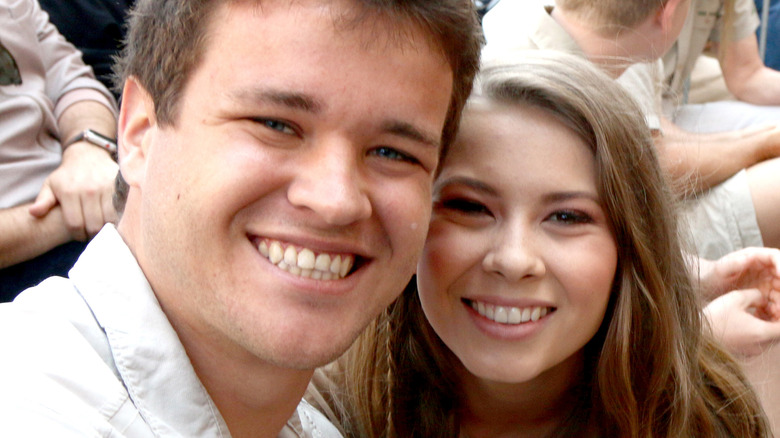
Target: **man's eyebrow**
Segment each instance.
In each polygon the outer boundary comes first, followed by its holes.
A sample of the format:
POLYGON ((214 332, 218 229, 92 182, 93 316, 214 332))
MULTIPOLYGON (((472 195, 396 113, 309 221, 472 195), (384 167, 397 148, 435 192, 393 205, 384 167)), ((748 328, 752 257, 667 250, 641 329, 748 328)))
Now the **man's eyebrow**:
POLYGON ((410 123, 398 120, 392 120, 384 123, 382 129, 385 132, 410 139, 414 141, 428 145, 434 148, 439 148, 441 144, 440 136, 431 135, 416 127, 410 123))
MULTIPOLYGON (((252 88, 234 91, 229 94, 231 98, 240 102, 255 103, 269 103, 316 114, 322 112, 325 106, 322 101, 308 94, 271 89, 256 89, 252 88)), ((418 142, 436 148, 441 147, 440 135, 432 135, 408 122, 394 119, 382 123, 382 131, 418 142)))
POLYGON ((229 94, 232 99, 242 102, 255 103, 267 103, 284 106, 293 109, 302 110, 307 112, 316 113, 321 112, 324 107, 323 103, 312 96, 303 93, 293 92, 271 89, 253 89, 243 89, 232 92, 229 94))

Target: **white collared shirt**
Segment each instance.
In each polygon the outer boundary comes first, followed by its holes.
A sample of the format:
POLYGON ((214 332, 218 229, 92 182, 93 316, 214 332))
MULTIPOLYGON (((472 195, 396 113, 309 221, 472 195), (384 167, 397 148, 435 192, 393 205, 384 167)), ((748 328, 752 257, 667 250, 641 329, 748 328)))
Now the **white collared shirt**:
MULTIPOLYGON (((69 274, 70 279, 52 278, 24 292, 12 303, 0 304, 0 436, 106 437, 229 437, 230 433, 222 417, 198 378, 178 337, 162 311, 151 288, 132 254, 114 227, 108 224, 93 240, 69 274)), ((309 437, 340 438, 338 431, 314 408, 302 400, 295 414, 280 433, 279 438, 309 437)))

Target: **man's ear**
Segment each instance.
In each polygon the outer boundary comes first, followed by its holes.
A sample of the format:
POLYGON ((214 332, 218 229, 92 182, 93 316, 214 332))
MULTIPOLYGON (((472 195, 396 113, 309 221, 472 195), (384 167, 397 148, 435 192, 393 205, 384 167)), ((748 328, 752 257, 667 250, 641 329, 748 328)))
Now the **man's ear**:
POLYGON ((674 24, 679 14, 687 14, 687 10, 681 10, 688 7, 688 2, 685 0, 668 0, 656 11, 656 23, 661 26, 661 29, 665 32, 669 32, 674 26, 674 24))
POLYGON ((157 126, 154 104, 150 95, 134 77, 130 77, 125 82, 122 95, 122 102, 118 120, 118 136, 120 169, 123 177, 130 186, 137 186, 144 177, 147 152, 151 139, 151 135, 157 126))

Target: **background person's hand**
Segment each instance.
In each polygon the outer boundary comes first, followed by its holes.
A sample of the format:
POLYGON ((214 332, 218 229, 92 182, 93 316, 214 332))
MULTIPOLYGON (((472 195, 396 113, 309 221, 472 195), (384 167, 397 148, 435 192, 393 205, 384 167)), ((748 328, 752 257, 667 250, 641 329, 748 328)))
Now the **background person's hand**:
POLYGON ((734 290, 717 298, 708 304, 704 309, 704 313, 709 322, 713 335, 722 342, 731 353, 739 356, 750 357, 758 355, 780 340, 780 292, 773 291, 766 295, 758 289, 734 290))
POLYGON ((732 290, 751 289, 758 289, 766 296, 773 291, 780 291, 780 250, 773 248, 752 247, 739 250, 728 254, 715 261, 699 259, 699 283, 703 296, 707 299, 713 299, 732 290))
POLYGON ((88 143, 78 142, 65 149, 61 165, 46 179, 40 192, 29 211, 35 217, 42 217, 57 205, 61 206, 64 220, 74 240, 84 241, 93 236, 108 222, 117 223, 118 217, 112 203, 115 178, 119 167, 106 152, 88 143))

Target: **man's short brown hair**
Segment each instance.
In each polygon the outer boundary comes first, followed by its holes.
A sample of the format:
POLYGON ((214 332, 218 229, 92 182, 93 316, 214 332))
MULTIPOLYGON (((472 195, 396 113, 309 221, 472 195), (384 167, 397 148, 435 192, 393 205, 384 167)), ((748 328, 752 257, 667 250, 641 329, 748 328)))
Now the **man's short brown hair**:
MULTIPOLYGON (((122 53, 115 64, 115 86, 119 91, 128 77, 134 77, 150 95, 154 103, 157 122, 163 125, 175 125, 180 97, 192 72, 198 65, 207 47, 209 35, 207 31, 215 12, 226 2, 243 0, 138 0, 130 15, 126 40, 122 53)), ((355 7, 355 18, 374 16, 393 19, 418 26, 427 33, 445 56, 453 72, 453 86, 449 109, 442 134, 442 154, 456 134, 462 108, 469 95, 479 64, 479 55, 483 40, 480 23, 472 0, 351 0, 355 7)), ((119 175, 114 205, 122 212, 127 188, 119 175)), ((256 0, 258 6, 263 2, 256 0)))

